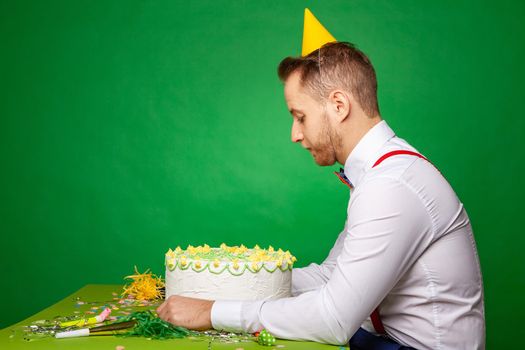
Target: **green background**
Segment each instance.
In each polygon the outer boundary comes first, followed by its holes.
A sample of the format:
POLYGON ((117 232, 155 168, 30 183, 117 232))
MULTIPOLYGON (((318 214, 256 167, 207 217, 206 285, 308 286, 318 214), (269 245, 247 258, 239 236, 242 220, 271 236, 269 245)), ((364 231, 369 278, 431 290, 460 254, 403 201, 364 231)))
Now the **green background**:
POLYGON ((3 1, 0 5, 0 66, 1 252, 1 298, 3 307, 0 328, 17 322, 89 283, 118 283, 137 266, 163 274, 163 252, 178 245, 221 244, 271 245, 288 249, 298 257, 298 266, 322 261, 345 222, 348 193, 329 169, 316 166, 308 153, 290 142, 290 120, 275 69, 282 57, 300 54, 304 7, 309 7, 337 39, 354 42, 370 56, 378 74, 380 111, 395 131, 431 159, 448 179, 467 208, 473 224, 484 274, 488 348, 498 348, 513 343, 511 334, 518 334, 524 308, 525 269, 521 224, 524 190, 520 180, 524 171, 523 142, 523 96, 525 40, 525 4, 521 1, 444 1, 435 3, 415 1, 40 1, 3 1))

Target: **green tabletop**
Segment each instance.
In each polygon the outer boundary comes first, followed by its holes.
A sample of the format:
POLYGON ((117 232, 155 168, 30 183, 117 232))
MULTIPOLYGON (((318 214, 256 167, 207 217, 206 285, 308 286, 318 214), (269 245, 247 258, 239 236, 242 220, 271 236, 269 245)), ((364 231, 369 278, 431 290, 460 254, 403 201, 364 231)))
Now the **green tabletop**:
MULTIPOLYGON (((87 285, 71 295, 25 320, 0 331, 0 349, 109 349, 113 350, 118 346, 123 346, 126 350, 139 349, 202 349, 206 350, 219 349, 256 349, 260 350, 269 349, 282 350, 305 349, 348 349, 348 347, 333 346, 311 342, 286 341, 278 339, 275 345, 270 347, 261 346, 255 342, 224 343, 219 341, 214 341, 210 343, 209 339, 183 339, 161 340, 149 340, 145 338, 109 336, 94 336, 77 338, 57 339, 50 337, 27 337, 24 328, 39 320, 48 320, 60 316, 83 316, 87 312, 95 312, 95 308, 107 304, 116 305, 115 297, 123 288, 119 285, 87 285)), ((117 316, 126 312, 138 310, 151 309, 155 307, 151 305, 116 308, 111 314, 117 316)))

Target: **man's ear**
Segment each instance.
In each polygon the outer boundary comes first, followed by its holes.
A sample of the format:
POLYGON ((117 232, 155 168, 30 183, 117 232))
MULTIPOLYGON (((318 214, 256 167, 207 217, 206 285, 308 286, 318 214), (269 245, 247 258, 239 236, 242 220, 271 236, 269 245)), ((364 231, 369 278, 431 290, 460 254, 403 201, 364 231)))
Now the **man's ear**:
POLYGON ((345 91, 341 90, 334 90, 329 94, 328 100, 330 107, 336 118, 338 122, 342 122, 349 117, 351 112, 352 106, 352 101, 349 95, 345 91))

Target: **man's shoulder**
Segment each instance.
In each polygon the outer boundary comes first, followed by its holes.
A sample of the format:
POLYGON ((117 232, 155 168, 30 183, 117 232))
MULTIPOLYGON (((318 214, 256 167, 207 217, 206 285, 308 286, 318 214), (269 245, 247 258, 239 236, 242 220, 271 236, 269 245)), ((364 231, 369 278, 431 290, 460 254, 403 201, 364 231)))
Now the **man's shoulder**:
POLYGON ((371 160, 370 168, 365 173, 361 182, 364 184, 372 182, 387 182, 392 181, 402 183, 410 188, 413 182, 424 181, 435 181, 442 176, 440 173, 427 158, 427 157, 403 139, 397 137, 393 137, 379 150, 374 159, 371 160), (380 160, 380 163, 376 163, 380 160))

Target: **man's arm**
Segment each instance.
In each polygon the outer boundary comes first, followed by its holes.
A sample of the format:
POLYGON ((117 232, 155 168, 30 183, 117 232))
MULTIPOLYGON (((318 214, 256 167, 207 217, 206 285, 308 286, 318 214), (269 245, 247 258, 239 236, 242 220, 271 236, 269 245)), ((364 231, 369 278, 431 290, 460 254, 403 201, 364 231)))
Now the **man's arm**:
POLYGON ((336 261, 343 247, 345 236, 346 238, 346 222, 344 229, 339 235, 334 245, 326 258, 321 265, 314 263, 312 263, 306 267, 302 268, 294 268, 292 271, 292 295, 296 296, 302 293, 318 289, 327 283, 336 265, 336 261))
POLYGON ((363 322, 383 299, 407 270, 425 250, 432 241, 434 232, 429 214, 417 195, 405 185, 393 179, 379 179, 363 184, 353 194, 353 199, 349 208, 348 224, 342 249, 337 259, 337 263, 328 282, 317 290, 306 292, 296 297, 269 301, 246 302, 216 301, 212 308, 211 319, 214 328, 227 330, 252 332, 265 328, 275 336, 286 339, 309 340, 334 344, 345 344, 363 322))

